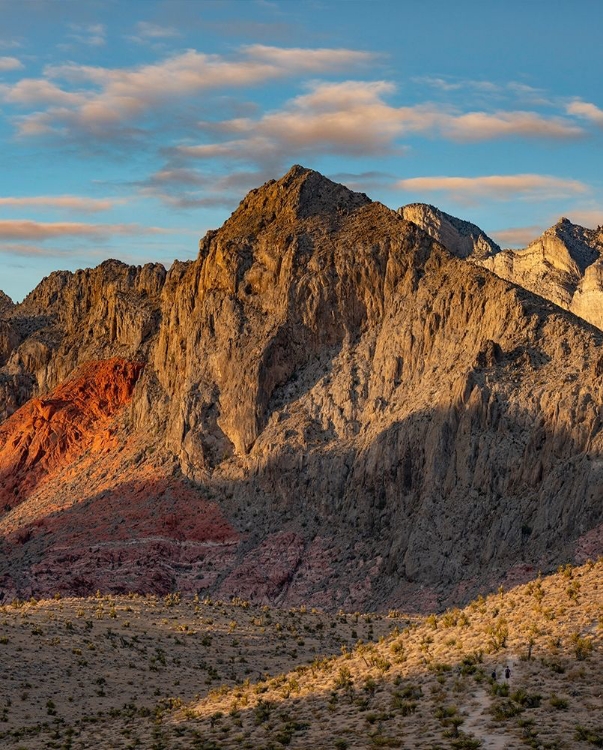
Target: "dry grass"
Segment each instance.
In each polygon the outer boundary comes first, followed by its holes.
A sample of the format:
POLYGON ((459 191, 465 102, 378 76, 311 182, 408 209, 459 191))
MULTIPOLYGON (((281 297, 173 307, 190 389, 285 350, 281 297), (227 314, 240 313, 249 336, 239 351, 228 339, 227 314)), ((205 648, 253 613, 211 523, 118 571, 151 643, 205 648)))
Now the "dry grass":
POLYGON ((249 607, 134 598, 69 600, 0 609, 0 651, 3 669, 0 691, 1 747, 201 748, 379 748, 585 748, 603 747, 603 561, 565 570, 507 592, 500 591, 463 609, 410 622, 406 618, 362 615, 333 616, 296 610, 288 612, 249 607), (507 684, 500 672, 508 663, 512 675, 507 684))

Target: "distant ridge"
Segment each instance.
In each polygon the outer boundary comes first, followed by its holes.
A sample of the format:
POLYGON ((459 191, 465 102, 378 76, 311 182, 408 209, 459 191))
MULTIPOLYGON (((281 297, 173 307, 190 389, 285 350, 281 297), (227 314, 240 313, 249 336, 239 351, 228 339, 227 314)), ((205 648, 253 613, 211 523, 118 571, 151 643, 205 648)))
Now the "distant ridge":
POLYGON ((503 250, 475 225, 452 216, 430 205, 417 203, 400 208, 399 213, 425 230, 452 253, 490 270, 500 277, 520 286, 570 311, 603 330, 603 228, 592 230, 573 223, 564 217, 525 248, 503 250))

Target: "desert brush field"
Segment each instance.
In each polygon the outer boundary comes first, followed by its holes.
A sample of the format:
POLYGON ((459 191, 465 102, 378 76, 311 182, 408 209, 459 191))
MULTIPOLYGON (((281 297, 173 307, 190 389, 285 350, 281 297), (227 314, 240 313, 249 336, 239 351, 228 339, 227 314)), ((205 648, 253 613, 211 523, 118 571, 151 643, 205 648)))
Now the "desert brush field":
POLYGON ((0 609, 0 746, 8 748, 194 748, 200 750, 223 748, 425 748, 594 748, 603 746, 603 559, 579 567, 565 566, 554 574, 474 600, 467 607, 425 617, 407 616, 397 611, 382 614, 324 613, 302 607, 286 610, 257 606, 236 599, 228 603, 171 594, 165 597, 103 596, 12 603, 0 609), (503 674, 507 665, 512 672, 508 681, 503 674))

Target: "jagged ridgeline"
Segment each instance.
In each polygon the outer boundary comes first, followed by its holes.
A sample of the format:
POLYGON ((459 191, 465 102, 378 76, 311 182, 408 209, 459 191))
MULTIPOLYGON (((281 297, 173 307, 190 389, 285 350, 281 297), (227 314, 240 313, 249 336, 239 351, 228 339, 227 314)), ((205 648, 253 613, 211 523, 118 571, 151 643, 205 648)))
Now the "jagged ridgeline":
MULTIPOLYGON (((51 274, 20 305, 3 305, 0 320, 0 587, 5 597, 64 591, 208 591, 224 597, 236 594, 262 602, 354 609, 398 606, 428 609, 455 602, 502 581, 513 582, 563 561, 581 560, 602 550, 603 438, 601 414, 603 361, 602 334, 578 318, 476 264, 470 250, 447 249, 415 222, 310 170, 295 166, 282 178, 250 192, 222 228, 203 237, 198 258, 193 262, 132 267, 111 260, 92 270, 51 274)), ((480 237, 480 263, 497 257, 501 249, 480 237)), ((456 231, 466 235, 472 226, 457 220, 456 231)))

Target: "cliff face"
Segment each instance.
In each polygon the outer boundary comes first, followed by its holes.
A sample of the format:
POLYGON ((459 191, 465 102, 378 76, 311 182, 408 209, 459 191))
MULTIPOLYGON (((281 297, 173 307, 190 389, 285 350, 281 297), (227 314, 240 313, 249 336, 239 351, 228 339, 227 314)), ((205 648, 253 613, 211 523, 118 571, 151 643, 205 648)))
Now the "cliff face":
POLYGON ((451 216, 428 204, 410 204, 399 209, 400 215, 421 227, 454 254, 490 270, 500 277, 520 286, 570 311, 603 330, 603 228, 592 230, 574 224, 564 217, 524 249, 501 249, 476 226, 451 216))
POLYGON ((55 272, 41 282, 21 304, 12 307, 0 322, 0 387, 6 395, 0 403, 0 419, 4 419, 32 396, 46 393, 72 374, 82 364, 115 356, 133 360, 146 360, 152 335, 157 331, 160 315, 160 293, 167 273, 160 264, 149 264, 143 267, 133 267, 110 259, 96 268, 75 272, 55 272))
MULTIPOLYGON (((52 318, 23 336, 8 361, 40 391, 85 358, 114 355, 147 363, 126 404, 113 414, 112 442, 99 457, 85 452, 70 459, 69 469, 28 490, 20 505, 0 514, 0 567, 5 591, 26 594, 41 589, 204 590, 280 603, 353 608, 382 606, 431 607, 460 600, 483 587, 525 575, 529 566, 545 567, 572 558, 586 537, 594 550, 603 518, 602 336, 558 308, 455 256, 402 216, 311 171, 295 166, 284 178, 251 192, 220 230, 206 234, 195 262, 175 264, 165 276, 159 268, 132 269, 112 262, 91 271, 50 276, 9 320, 34 319, 50 309, 52 318), (46 358, 25 360, 27 348, 46 347, 46 358)), ((27 404, 8 421, 25 423, 27 404)))
POLYGON ((439 242, 454 255, 461 258, 470 258, 475 261, 487 258, 500 252, 501 248, 476 225, 448 214, 429 204, 414 203, 399 208, 398 213, 405 219, 418 225, 439 242))

